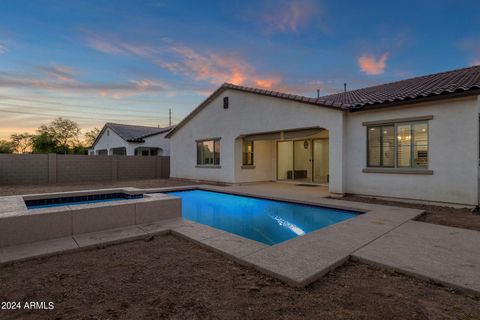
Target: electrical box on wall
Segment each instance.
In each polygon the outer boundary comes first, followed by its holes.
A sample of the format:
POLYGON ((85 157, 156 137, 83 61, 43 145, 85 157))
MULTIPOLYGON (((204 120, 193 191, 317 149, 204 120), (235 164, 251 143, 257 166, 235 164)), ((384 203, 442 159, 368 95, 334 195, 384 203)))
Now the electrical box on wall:
POLYGON ((229 107, 229 97, 224 97, 223 100, 223 107, 224 109, 228 109, 229 107))

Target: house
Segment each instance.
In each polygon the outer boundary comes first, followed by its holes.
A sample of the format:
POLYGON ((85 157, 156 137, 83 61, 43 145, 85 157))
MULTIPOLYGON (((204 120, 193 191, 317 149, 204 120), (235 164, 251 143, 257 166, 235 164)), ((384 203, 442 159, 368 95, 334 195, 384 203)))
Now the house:
POLYGON ((229 84, 222 85, 172 130, 166 135, 171 141, 171 177, 234 183, 270 181, 325 184, 332 194, 354 194, 472 205, 478 205, 479 173, 480 66, 476 66, 315 98, 229 84))
POLYGON ((170 141, 164 137, 173 127, 163 127, 165 128, 110 123, 106 123, 100 132, 89 151, 89 155, 125 155, 130 156, 134 155, 143 156, 170 156, 170 141))

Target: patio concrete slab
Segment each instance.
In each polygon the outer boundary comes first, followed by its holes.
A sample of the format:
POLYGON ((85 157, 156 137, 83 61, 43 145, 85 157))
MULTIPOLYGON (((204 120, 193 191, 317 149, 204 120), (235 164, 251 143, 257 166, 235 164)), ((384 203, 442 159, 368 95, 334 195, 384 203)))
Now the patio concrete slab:
POLYGON ((216 251, 218 251, 235 259, 241 258, 251 254, 265 248, 268 248, 269 246, 265 244, 229 233, 225 233, 218 236, 206 239, 201 241, 202 244, 216 251))
POLYGON ((63 238, 54 239, 27 244, 13 246, 0 248, 0 264, 8 263, 18 261, 40 257, 49 255, 62 253, 77 249, 78 249, 77 243, 70 237, 65 237, 63 238))
POLYGON ((414 221, 409 221, 394 230, 352 254, 353 258, 364 262, 371 263, 394 269, 404 273, 435 281, 454 288, 480 293, 480 232, 414 221))
POLYGON ((144 231, 136 226, 129 226, 127 227, 117 228, 98 232, 75 235, 74 234, 73 238, 77 243, 80 248, 93 247, 101 245, 113 244, 118 242, 122 242, 145 238, 148 234, 144 231))

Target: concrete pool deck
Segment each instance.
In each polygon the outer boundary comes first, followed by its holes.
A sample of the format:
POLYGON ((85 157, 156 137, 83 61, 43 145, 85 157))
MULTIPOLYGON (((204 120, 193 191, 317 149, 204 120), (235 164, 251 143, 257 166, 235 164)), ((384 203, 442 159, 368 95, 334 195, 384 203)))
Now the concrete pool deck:
POLYGON ((280 279, 293 286, 302 287, 314 281, 351 258, 377 264, 409 274, 429 279, 459 289, 480 293, 480 232, 446 227, 411 221, 423 212, 418 210, 331 199, 327 199, 321 188, 289 186, 290 194, 285 194, 285 186, 273 187, 269 183, 253 186, 231 186, 227 187, 207 186, 189 186, 147 189, 143 191, 155 193, 164 191, 200 189, 303 203, 365 212, 357 217, 318 230, 297 238, 271 246, 248 239, 214 228, 179 218, 91 233, 83 234, 24 245, 0 248, 0 264, 42 256, 145 238, 160 234, 172 234, 186 238, 223 254, 238 262, 280 279), (436 267, 430 264, 443 266, 436 267))

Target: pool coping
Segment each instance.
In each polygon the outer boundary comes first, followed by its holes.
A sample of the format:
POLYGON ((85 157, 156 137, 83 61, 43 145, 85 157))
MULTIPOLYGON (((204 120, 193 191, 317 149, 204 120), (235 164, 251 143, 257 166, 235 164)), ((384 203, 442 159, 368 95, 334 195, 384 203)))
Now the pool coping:
POLYGON ((172 233, 189 239, 232 258, 239 263, 251 267, 270 275, 296 287, 303 287, 315 281, 330 271, 347 261, 354 252, 395 229, 401 225, 421 215, 424 211, 420 210, 364 203, 358 203, 344 200, 320 198, 313 200, 300 200, 293 197, 277 196, 239 191, 227 187, 198 185, 196 186, 187 186, 146 189, 147 193, 194 190, 203 190, 273 200, 361 212, 357 217, 345 220, 309 233, 271 246, 207 226, 198 227, 194 222, 186 233, 181 229, 172 230, 172 233), (229 240, 227 244, 215 240, 228 235, 229 240))
POLYGON ((320 229, 299 237, 271 246, 205 225, 179 218, 174 221, 158 221, 134 226, 132 233, 112 230, 90 233, 82 236, 89 245, 81 245, 74 239, 82 235, 75 235, 71 237, 75 244, 65 238, 68 245, 64 248, 41 251, 41 256, 35 248, 36 243, 20 246, 17 251, 26 252, 30 250, 33 254, 13 255, 16 249, 12 247, 0 248, 1 252, 10 252, 10 259, 0 259, 0 264, 35 257, 60 253, 77 249, 81 249, 139 239, 158 234, 173 234, 188 239, 222 254, 238 262, 279 279, 292 286, 303 287, 315 281, 328 272, 347 261, 354 252, 422 214, 421 210, 354 202, 335 199, 318 198, 309 200, 297 199, 292 196, 278 196, 240 191, 227 187, 204 185, 138 189, 146 194, 190 190, 204 190, 281 201, 353 211, 364 212, 358 216, 320 229))

